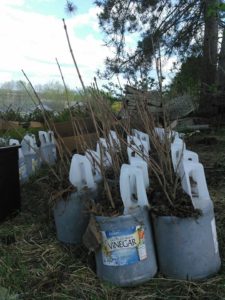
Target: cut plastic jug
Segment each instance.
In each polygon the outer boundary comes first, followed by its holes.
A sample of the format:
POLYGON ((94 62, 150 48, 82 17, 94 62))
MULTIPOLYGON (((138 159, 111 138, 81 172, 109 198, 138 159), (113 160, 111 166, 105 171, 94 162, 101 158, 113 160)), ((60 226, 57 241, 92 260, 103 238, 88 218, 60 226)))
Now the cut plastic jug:
POLYGON ((134 166, 142 170, 143 176, 145 187, 147 190, 149 187, 149 182, 148 167, 147 162, 143 160, 139 160, 141 159, 135 157, 131 157, 130 160, 130 165, 133 166, 134 166))
POLYGON ((165 133, 165 132, 164 128, 157 127, 155 128, 154 129, 154 130, 156 134, 161 142, 164 141, 165 133))
POLYGON ((175 137, 172 142, 171 144, 180 144, 184 150, 185 148, 186 150, 186 145, 183 139, 180 138, 178 134, 178 137, 176 134, 175 137))
POLYGON ((180 218, 173 216, 157 216, 153 218, 155 237, 159 267, 161 273, 166 276, 172 278, 186 280, 194 280, 203 279, 211 276, 218 272, 221 264, 218 245, 215 221, 212 202, 203 208, 201 215, 197 218, 193 217, 185 218, 180 218))
POLYGON ((35 150, 35 147, 33 139, 30 135, 26 134, 21 142, 21 145, 23 153, 25 156, 28 153, 35 153, 34 148, 35 150))
MULTIPOLYGON (((28 179, 27 169, 26 166, 24 156, 21 148, 18 148, 19 160, 19 176, 20 180, 22 183, 27 181, 28 179)), ((20 144, 18 140, 14 139, 10 139, 9 141, 9 145, 15 145, 20 146, 20 144)))
POLYGON ((77 192, 72 193, 68 197, 68 199, 60 199, 55 205, 53 209, 56 227, 57 234, 57 238, 64 243, 79 244, 82 242, 82 238, 88 224, 90 215, 87 206, 87 202, 95 197, 96 186, 92 172, 91 164, 86 156, 75 154, 72 158, 69 175, 69 179, 72 185, 77 188, 77 192), (88 189, 84 189, 85 186, 88 189))
POLYGON ((99 182, 102 181, 101 169, 100 164, 100 158, 99 154, 95 151, 90 149, 87 149, 85 153, 86 158, 87 157, 91 164, 95 182, 99 182))
POLYGON ((180 136, 178 132, 173 130, 171 130, 171 138, 174 140, 178 139, 179 137, 180 139, 180 136))
POLYGON ((54 159, 56 162, 57 157, 56 142, 54 135, 54 132, 52 131, 48 131, 49 141, 52 146, 52 150, 54 159))
POLYGON ((204 169, 202 164, 193 162, 188 160, 186 161, 183 160, 181 164, 180 170, 182 186, 183 190, 190 196, 194 207, 197 209, 203 209, 207 206, 208 206, 211 201, 209 194, 205 176, 204 169))
POLYGON ((146 152, 146 150, 142 143, 138 138, 134 136, 129 136, 128 134, 127 138, 128 148, 127 146, 127 151, 129 162, 130 162, 131 157, 136 157, 142 159, 149 156, 148 152, 146 152))
POLYGON ((21 146, 24 157, 25 162, 28 176, 29 176, 35 172, 40 166, 40 159, 38 155, 38 149, 35 141, 33 137, 29 135, 25 135, 21 143, 21 146))
POLYGON ((179 166, 182 160, 189 160, 195 162, 199 162, 199 159, 198 154, 192 151, 186 149, 185 143, 181 141, 181 142, 171 144, 171 154, 174 171, 178 173, 179 175, 179 166))
POLYGON ((8 145, 8 143, 7 139, 0 137, 0 144, 3 146, 8 145))
POLYGON ((187 160, 197 163, 199 162, 199 158, 198 154, 192 151, 186 149, 185 151, 184 149, 183 158, 185 160, 187 160))
POLYGON ((54 217, 56 229, 57 239, 62 242, 68 244, 73 244, 78 245, 82 243, 82 238, 88 224, 90 215, 89 214, 86 201, 87 199, 87 190, 72 193, 68 195, 67 199, 61 199, 57 201, 53 208, 54 217))
POLYGON ((132 131, 134 136, 136 136, 142 143, 145 149, 146 153, 149 153, 150 149, 150 142, 149 135, 136 129, 133 129, 132 131))
POLYGON ((39 139, 41 143, 40 150, 41 157, 43 162, 48 163, 46 164, 53 165, 55 162, 55 156, 56 156, 54 152, 55 145, 50 140, 50 138, 49 133, 48 133, 44 131, 39 131, 39 139))
POLYGON ((173 145, 177 146, 180 150, 184 149, 182 150, 186 150, 186 145, 183 139, 182 139, 178 137, 179 138, 175 138, 173 142, 172 141, 171 146, 173 145))
POLYGON ((178 167, 181 162, 183 156, 182 154, 184 150, 183 145, 177 144, 173 144, 172 142, 171 147, 171 155, 173 167, 175 172, 177 173, 179 169, 178 167))
POLYGON ((109 140, 111 147, 112 147, 116 150, 120 150, 121 146, 120 141, 118 137, 116 132, 112 130, 110 130, 109 135, 109 140))
POLYGON ((30 134, 30 135, 32 139, 32 148, 33 148, 35 153, 36 153, 38 160, 38 167, 42 166, 41 165, 41 160, 40 149, 37 144, 36 138, 34 134, 30 134))
POLYGON ((98 142, 97 143, 96 152, 97 152, 105 167, 109 167, 112 166, 112 160, 111 155, 109 151, 109 146, 104 138, 100 138, 98 142))
POLYGON ((179 133, 175 131, 171 130, 164 130, 166 129, 159 127, 155 127, 157 128, 154 128, 155 133, 158 137, 161 142, 164 142, 165 138, 173 140, 174 139, 179 138, 179 133))
POLYGON ((101 246, 96 253, 96 261, 97 275, 100 279, 111 283, 118 286, 132 286, 143 283, 154 277, 157 271, 157 266, 152 232, 148 209, 145 207, 138 207, 129 212, 131 214, 114 217, 97 216, 96 220, 100 229, 101 237, 101 246))
POLYGON ((82 155, 77 154, 73 155, 70 167, 69 175, 69 179, 72 185, 78 189, 78 192, 86 186, 90 189, 96 189, 96 186, 93 175, 92 170, 91 164, 87 157, 83 155, 82 155))
POLYGON ((142 170, 136 167, 129 165, 123 164, 121 168, 120 179, 120 192, 124 207, 124 214, 128 214, 130 210, 140 206, 140 207, 149 206, 148 199, 146 193, 143 176, 142 170))

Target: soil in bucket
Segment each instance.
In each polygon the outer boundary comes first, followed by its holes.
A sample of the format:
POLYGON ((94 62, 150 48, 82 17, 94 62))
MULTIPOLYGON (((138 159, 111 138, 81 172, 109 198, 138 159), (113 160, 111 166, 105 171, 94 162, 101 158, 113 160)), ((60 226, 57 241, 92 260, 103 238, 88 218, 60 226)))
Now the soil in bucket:
POLYGON ((99 227, 100 232, 101 244, 100 248, 96 252, 96 260, 97 276, 103 280, 119 286, 133 286, 147 281, 155 275, 157 271, 157 266, 151 228, 148 209, 137 207, 130 214, 111 217, 96 216, 96 221, 99 227))
POLYGON ((171 278, 189 280, 194 280, 203 279, 211 276, 218 272, 221 263, 218 246, 215 221, 212 202, 203 210, 201 215, 197 217, 158 216, 153 216, 154 232, 160 272, 166 276, 171 278))
POLYGON ((88 224, 90 216, 88 207, 89 199, 89 191, 87 189, 77 192, 77 191, 72 193, 68 195, 66 199, 63 198, 58 200, 55 204, 53 208, 56 230, 58 240, 64 243, 78 245, 82 243, 82 238, 88 224))

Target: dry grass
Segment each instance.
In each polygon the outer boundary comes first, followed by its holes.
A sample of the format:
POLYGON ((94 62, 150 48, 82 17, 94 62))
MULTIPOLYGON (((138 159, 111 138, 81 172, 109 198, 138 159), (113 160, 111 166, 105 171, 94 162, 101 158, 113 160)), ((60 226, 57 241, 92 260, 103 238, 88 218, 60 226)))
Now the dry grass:
MULTIPOLYGON (((225 299, 225 270, 224 266, 225 240, 225 204, 224 197, 225 191, 224 172, 218 172, 215 168, 207 172, 211 195, 215 204, 215 210, 222 263, 222 268, 218 275, 210 279, 199 282, 190 282, 167 279, 158 274, 157 277, 140 286, 132 288, 118 288, 102 282, 96 278, 94 258, 92 254, 88 254, 87 250, 82 247, 70 247, 62 245, 56 240, 54 224, 49 206, 49 192, 42 179, 47 173, 46 169, 22 188, 22 212, 14 218, 1 224, 0 231, 0 287, 0 300, 15 299, 35 300, 52 299, 62 300, 67 299, 81 299, 104 300, 119 299, 129 300, 137 299, 141 300, 150 299, 225 299), (5 288, 9 292, 7 297, 5 288)), ((212 166, 224 151, 224 142, 220 141, 217 146, 192 143, 195 137, 187 142, 190 149, 198 150, 201 162, 210 154, 211 158, 210 162, 212 166)))

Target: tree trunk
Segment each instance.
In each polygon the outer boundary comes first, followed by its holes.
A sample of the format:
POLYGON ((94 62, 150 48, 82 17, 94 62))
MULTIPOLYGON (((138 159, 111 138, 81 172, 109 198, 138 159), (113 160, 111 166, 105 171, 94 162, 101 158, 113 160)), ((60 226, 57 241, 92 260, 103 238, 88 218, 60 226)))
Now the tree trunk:
POLYGON ((217 108, 215 105, 216 100, 215 93, 216 84, 217 66, 217 53, 218 49, 217 45, 218 41, 218 14, 216 10, 216 5, 218 4, 218 0, 202 0, 204 4, 204 21, 205 25, 204 30, 203 58, 202 65, 202 80, 201 93, 199 107, 199 114, 202 116, 209 117, 217 113, 217 108), (211 13, 213 7, 215 9, 213 13, 211 13))
POLYGON ((223 93, 225 90, 225 27, 223 30, 223 33, 221 47, 219 56, 218 69, 217 84, 219 91, 223 93))

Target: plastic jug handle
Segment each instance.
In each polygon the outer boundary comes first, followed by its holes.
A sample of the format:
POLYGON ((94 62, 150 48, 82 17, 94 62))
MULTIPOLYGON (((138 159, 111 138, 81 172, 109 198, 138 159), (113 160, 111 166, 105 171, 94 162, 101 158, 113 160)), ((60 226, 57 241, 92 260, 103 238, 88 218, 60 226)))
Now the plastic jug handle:
POLYGON ((142 170, 140 169, 137 170, 139 171, 135 173, 136 178, 137 192, 137 196, 138 202, 146 203, 146 205, 148 205, 148 201, 147 197, 146 192, 144 181, 143 175, 142 174, 142 170))
POLYGON ((43 132, 42 137, 43 137, 43 141, 46 145, 47 141, 45 134, 43 132))
POLYGON ((193 179, 196 181, 198 189, 198 194, 199 198, 205 200, 209 200, 210 198, 206 181, 205 176, 204 169, 202 165, 203 164, 198 164, 198 168, 194 174, 193 172, 193 179), (196 177, 195 175, 196 174, 196 177))
POLYGON ((93 176, 91 164, 87 157, 79 155, 80 154, 75 154, 72 159, 70 170, 69 174, 70 182, 78 188, 78 190, 79 190, 86 186, 91 189, 95 189, 96 187, 93 176), (75 170, 75 176, 73 176, 73 170, 75 170), (82 182, 83 179, 86 182, 82 182))
POLYGON ((133 157, 131 157, 130 160, 130 164, 131 166, 135 166, 136 167, 142 171, 142 175, 144 179, 144 183, 146 190, 149 186, 149 182, 148 167, 147 162, 141 159, 133 157))
POLYGON ((125 211, 134 205, 139 205, 141 206, 148 205, 148 201, 145 189, 142 173, 142 171, 136 167, 132 169, 124 166, 122 170, 121 169, 120 182, 120 191, 122 200, 124 204, 125 211), (137 199, 135 202, 133 199, 131 192, 131 176, 134 176, 137 194, 137 199))
POLYGON ((130 177, 129 170, 124 168, 121 170, 120 181, 120 191, 121 197, 125 208, 127 205, 128 202, 128 205, 131 205, 131 194, 130 177))
POLYGON ((186 177, 184 172, 184 179, 187 185, 187 189, 189 189, 185 191, 190 195, 194 208, 202 208, 206 205, 205 204, 212 200, 210 200, 210 198, 207 185, 205 178, 204 169, 202 165, 203 164, 190 162, 186 165, 186 174, 189 174, 186 177), (191 188, 190 176, 196 183, 196 185, 198 193, 197 197, 194 197, 192 193, 192 186, 191 188))

